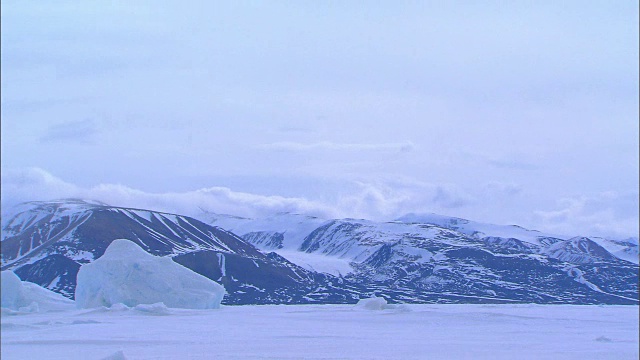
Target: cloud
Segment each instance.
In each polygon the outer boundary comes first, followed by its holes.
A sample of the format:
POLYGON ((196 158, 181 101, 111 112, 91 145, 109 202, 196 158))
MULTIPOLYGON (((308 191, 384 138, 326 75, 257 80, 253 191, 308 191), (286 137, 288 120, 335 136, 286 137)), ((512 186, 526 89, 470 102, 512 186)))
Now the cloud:
POLYGON ((99 131, 95 121, 87 119, 88 120, 75 121, 71 121, 51 126, 47 129, 43 135, 39 138, 40 142, 68 142, 70 141, 84 143, 90 143, 94 141, 99 131))
POLYGON ((2 203, 3 211, 22 202, 38 200, 50 200, 66 198, 77 198, 89 200, 97 200, 114 206, 131 207, 178 213, 193 216, 201 214, 202 210, 251 217, 263 216, 277 212, 287 212, 306 213, 314 215, 330 217, 337 215, 331 207, 302 198, 275 196, 267 196, 233 191, 224 187, 213 187, 178 193, 149 193, 118 184, 103 184, 89 188, 83 188, 66 182, 39 168, 30 168, 17 170, 2 170, 2 203))
POLYGON ((531 163, 520 160, 508 159, 490 159, 486 161, 488 165, 492 166, 496 168, 504 169, 517 170, 535 170, 539 167, 531 163))
MULTIPOLYGON (((150 193, 118 184, 102 184, 91 187, 81 187, 56 177, 40 168, 3 169, 1 195, 3 215, 13 206, 25 201, 76 198, 99 201, 115 206, 142 208, 199 217, 203 211, 230 214, 247 217, 260 217, 279 212, 303 213, 326 218, 360 218, 383 221, 391 220, 410 212, 419 213, 430 212, 488 222, 494 221, 503 211, 500 199, 512 199, 523 191, 519 185, 507 183, 488 183, 473 192, 453 184, 434 184, 396 176, 371 180, 347 180, 335 200, 313 200, 301 197, 270 196, 236 191, 226 187, 209 187, 191 191, 163 193, 150 193)), ((514 222, 531 228, 561 235, 580 235, 624 238, 638 235, 638 192, 621 193, 617 192, 604 192, 593 196, 584 196, 561 199, 552 210, 537 210, 524 222, 514 222)), ((524 208, 523 213, 531 214, 524 208)))
POLYGON ((68 107, 75 106, 80 103, 86 103, 92 99, 88 97, 69 97, 67 98, 44 98, 15 100, 11 99, 2 102, 3 111, 7 112, 8 111, 19 113, 42 111, 45 111, 58 106, 66 106, 68 107))
POLYGON ((340 199, 338 208, 349 214, 356 214, 367 219, 387 220, 396 218, 411 212, 428 212, 449 213, 455 209, 457 210, 474 204, 475 198, 463 190, 454 185, 446 184, 432 184, 403 178, 379 180, 374 182, 357 182, 358 190, 340 199))
POLYGON ((347 143, 336 143, 325 141, 324 142, 308 143, 286 142, 278 142, 261 145, 261 148, 271 150, 280 151, 297 152, 318 150, 335 151, 374 151, 409 152, 414 150, 415 146, 412 142, 408 141, 400 143, 387 143, 369 144, 347 143))
POLYGON ((70 197, 78 193, 81 189, 74 185, 64 181, 39 168, 26 168, 24 169, 3 169, 1 176, 1 195, 3 208, 15 205, 24 201, 70 197))
POLYGON ((2 205, 4 209, 25 201, 76 198, 99 201, 115 206, 142 208, 198 216, 203 210, 211 212, 224 213, 248 217, 258 217, 280 212, 304 213, 329 218, 354 217, 382 220, 387 220, 401 216, 408 212, 438 211, 463 207, 473 203, 473 198, 455 186, 423 183, 406 179, 382 180, 367 183, 359 181, 351 182, 352 189, 334 201, 315 201, 299 197, 269 196, 235 191, 225 187, 210 187, 192 191, 168 193, 150 193, 118 184, 102 184, 88 188, 77 186, 58 178, 39 168, 2 171, 2 205))
POLYGON ((297 126, 283 126, 278 128, 277 127, 276 131, 281 133, 288 134, 297 134, 295 135, 304 134, 309 134, 314 133, 317 131, 309 127, 297 126))
POLYGON ((483 164, 496 169, 529 171, 541 169, 539 155, 535 155, 519 152, 514 152, 510 149, 508 154, 496 155, 490 155, 479 152, 473 152, 463 151, 459 152, 460 160, 470 164, 483 164))
POLYGON ((484 189, 487 195, 492 196, 513 196, 518 194, 522 192, 522 186, 514 183, 490 182, 484 185, 484 189))
POLYGON ((546 231, 554 231, 561 234, 578 234, 590 236, 615 236, 623 238, 631 235, 638 236, 639 220, 639 192, 621 193, 610 191, 591 196, 582 196, 562 199, 558 201, 556 209, 545 211, 534 211, 534 217, 546 231))

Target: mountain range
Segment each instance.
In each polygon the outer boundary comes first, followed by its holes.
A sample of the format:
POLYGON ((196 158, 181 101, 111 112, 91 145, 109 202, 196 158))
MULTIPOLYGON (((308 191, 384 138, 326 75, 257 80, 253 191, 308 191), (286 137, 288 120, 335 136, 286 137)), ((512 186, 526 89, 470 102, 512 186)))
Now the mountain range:
POLYGON ((266 218, 254 219, 204 212, 197 218, 149 210, 117 207, 97 202, 68 199, 67 200, 25 203, 2 215, 1 270, 13 270, 22 280, 31 281, 73 299, 75 291, 75 278, 80 266, 99 258, 112 241, 121 238, 132 240, 153 255, 170 257, 176 262, 225 286, 225 304, 269 304, 352 303, 363 297, 382 296, 391 302, 414 303, 501 303, 638 304, 638 240, 634 238, 625 240, 550 235, 520 227, 485 224, 462 219, 431 214, 409 214, 388 223, 357 219, 323 219, 300 214, 280 213, 266 218))

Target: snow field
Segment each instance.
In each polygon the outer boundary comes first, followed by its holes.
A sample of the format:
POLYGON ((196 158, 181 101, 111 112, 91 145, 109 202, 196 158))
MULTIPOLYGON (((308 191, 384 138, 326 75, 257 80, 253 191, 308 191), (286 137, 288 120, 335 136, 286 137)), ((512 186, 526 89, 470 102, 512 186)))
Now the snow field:
POLYGON ((409 311, 386 309, 375 311, 363 311, 352 305, 312 305, 226 306, 216 310, 169 309, 158 312, 149 312, 120 305, 109 308, 15 315, 2 315, 1 359, 101 359, 109 357, 116 359, 582 359, 638 359, 638 306, 509 305, 404 305, 409 311))

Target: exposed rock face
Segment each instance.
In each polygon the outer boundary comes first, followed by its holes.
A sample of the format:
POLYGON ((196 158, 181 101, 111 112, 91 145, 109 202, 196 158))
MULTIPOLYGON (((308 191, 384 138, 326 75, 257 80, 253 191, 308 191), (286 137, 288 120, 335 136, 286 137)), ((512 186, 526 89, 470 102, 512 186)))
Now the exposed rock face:
POLYGON ((76 201, 27 203, 12 217, 3 220, 2 269, 11 269, 22 278, 73 298, 79 267, 100 258, 114 239, 131 239, 147 253, 168 258, 224 286, 227 292, 222 304, 356 303, 359 299, 382 295, 390 302, 506 303, 519 302, 587 304, 638 304, 638 264, 622 259, 638 249, 632 241, 617 242, 594 238, 565 239, 514 226, 498 226, 433 215, 423 216, 411 215, 396 221, 384 223, 353 219, 329 220, 294 214, 277 214, 266 219, 247 219, 207 214, 215 222, 212 226, 187 216, 76 201), (321 273, 317 269, 339 269, 339 272, 321 273), (214 224, 233 229, 234 234, 214 224))

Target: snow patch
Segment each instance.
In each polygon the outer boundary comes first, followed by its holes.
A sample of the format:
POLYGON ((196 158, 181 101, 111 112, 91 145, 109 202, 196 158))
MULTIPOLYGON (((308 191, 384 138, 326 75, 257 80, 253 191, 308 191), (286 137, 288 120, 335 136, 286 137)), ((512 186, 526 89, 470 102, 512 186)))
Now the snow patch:
POLYGON ((225 277, 226 275, 226 259, 224 255, 225 254, 218 253, 217 255, 220 269, 221 271, 221 277, 225 277))

